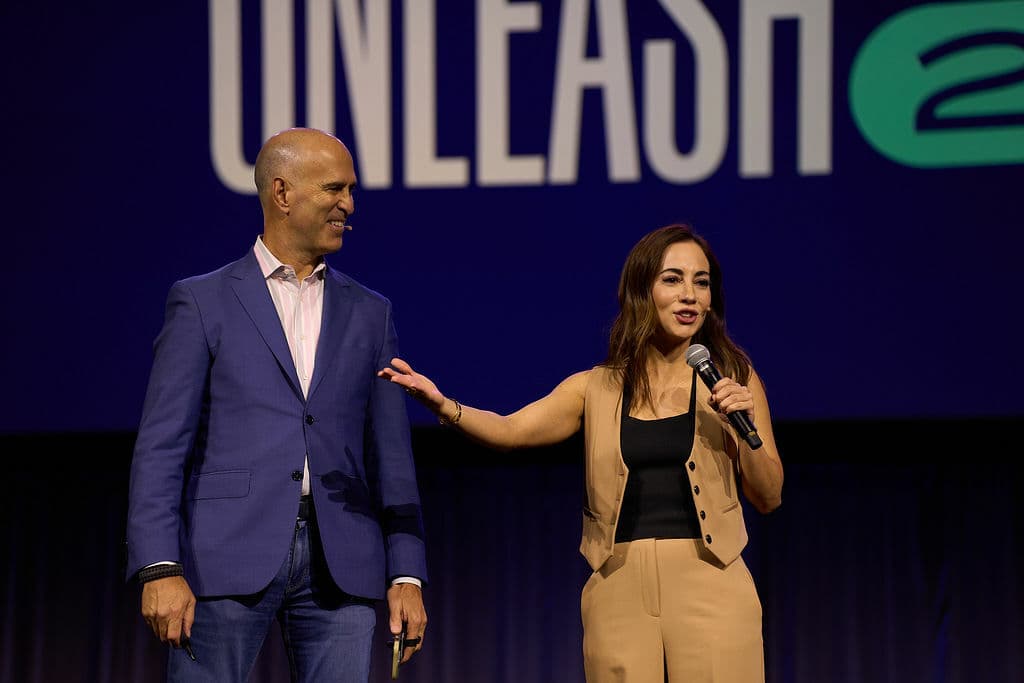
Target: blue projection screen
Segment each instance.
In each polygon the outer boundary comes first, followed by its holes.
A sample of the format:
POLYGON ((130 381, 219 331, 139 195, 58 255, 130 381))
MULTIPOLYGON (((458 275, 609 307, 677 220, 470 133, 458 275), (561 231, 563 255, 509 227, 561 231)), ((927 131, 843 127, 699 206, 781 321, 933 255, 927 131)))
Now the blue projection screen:
MULTIPOLYGON (((103 3, 7 2, 0 9, 0 49, 5 62, 3 119, 9 246, 3 359, 8 384, 0 431, 135 430, 167 289, 177 279, 211 270, 245 254, 262 228, 250 170, 263 138, 281 128, 304 124, 334 131, 353 149, 361 186, 345 247, 328 262, 392 299, 403 356, 463 403, 505 412, 541 397, 567 375, 603 361, 622 261, 640 235, 670 222, 689 222, 714 245, 725 273, 729 328, 764 377, 775 419, 794 420, 1022 415, 1019 305, 1024 151, 1024 1, 939 2, 616 0, 510 1, 211 0, 208 4, 120 2, 103 3)), ((432 417, 412 405, 417 424, 432 417)))

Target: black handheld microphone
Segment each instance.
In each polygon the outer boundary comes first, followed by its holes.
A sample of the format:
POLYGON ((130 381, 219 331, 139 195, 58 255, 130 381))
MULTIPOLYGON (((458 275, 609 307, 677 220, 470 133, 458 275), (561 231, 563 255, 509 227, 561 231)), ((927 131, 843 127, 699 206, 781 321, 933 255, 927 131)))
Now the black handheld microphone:
MULTIPOLYGON (((710 357, 710 353, 706 347, 700 344, 691 344, 685 354, 687 364, 695 369, 710 390, 723 377, 712 362, 710 357)), ((752 449, 756 449, 762 446, 762 442, 759 437, 754 426, 745 411, 740 410, 728 413, 727 417, 735 429, 752 449)))

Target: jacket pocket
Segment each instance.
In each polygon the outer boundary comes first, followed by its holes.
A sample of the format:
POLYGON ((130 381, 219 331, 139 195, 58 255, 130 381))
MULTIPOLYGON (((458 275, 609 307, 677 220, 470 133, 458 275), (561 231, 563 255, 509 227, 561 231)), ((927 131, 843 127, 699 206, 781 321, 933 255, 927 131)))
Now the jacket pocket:
POLYGON ((240 498, 248 496, 251 488, 251 472, 247 470, 235 470, 231 471, 220 471, 204 473, 192 477, 189 499, 194 500, 222 498, 240 498))

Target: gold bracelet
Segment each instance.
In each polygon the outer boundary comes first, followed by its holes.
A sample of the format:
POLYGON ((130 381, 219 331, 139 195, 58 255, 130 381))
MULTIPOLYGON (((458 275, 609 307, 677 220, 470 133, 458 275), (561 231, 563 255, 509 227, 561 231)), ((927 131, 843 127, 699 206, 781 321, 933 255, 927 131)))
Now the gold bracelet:
POLYGON ((451 418, 446 418, 442 413, 437 417, 440 424, 445 426, 457 424, 461 419, 462 415, 462 406, 459 401, 455 399, 451 399, 456 407, 455 415, 451 418))

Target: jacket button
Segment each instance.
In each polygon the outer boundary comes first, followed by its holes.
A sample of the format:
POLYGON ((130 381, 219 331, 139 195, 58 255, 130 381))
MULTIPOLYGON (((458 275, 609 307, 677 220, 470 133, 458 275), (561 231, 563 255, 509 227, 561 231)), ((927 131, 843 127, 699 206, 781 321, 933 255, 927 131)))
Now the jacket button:
POLYGON ((704 520, 706 517, 705 511, 703 510, 702 509, 699 513, 701 520, 704 520))
POLYGON ((706 542, 709 544, 713 543, 712 542, 712 536, 709 534, 708 533, 705 537, 706 542))
POLYGON ((307 425, 311 425, 315 422, 315 418, 311 415, 306 414, 305 421, 307 425))
POLYGON ((699 495, 700 491, 699 485, 695 485, 693 488, 693 490, 695 495, 699 495))
POLYGON ((692 461, 691 460, 688 464, 690 470, 693 471, 695 470, 695 463, 692 461))
POLYGON ((302 471, 298 470, 296 470, 291 473, 291 477, 293 481, 301 481, 303 476, 303 475, 302 471))

